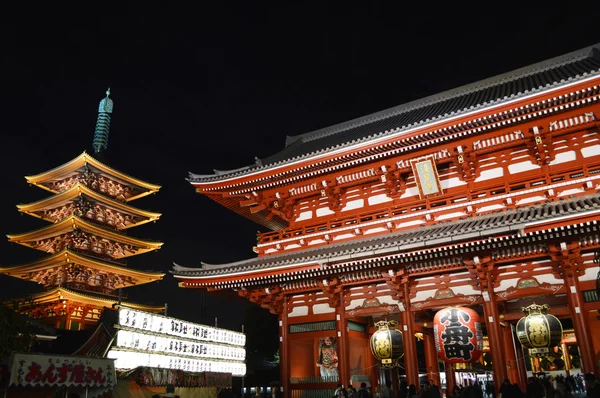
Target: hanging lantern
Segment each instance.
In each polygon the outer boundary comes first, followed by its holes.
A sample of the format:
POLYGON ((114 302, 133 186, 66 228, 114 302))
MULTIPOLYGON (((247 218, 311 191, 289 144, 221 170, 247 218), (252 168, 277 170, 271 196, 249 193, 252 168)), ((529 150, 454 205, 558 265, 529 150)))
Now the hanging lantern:
POLYGON ((434 329, 435 345, 439 358, 449 363, 468 363, 473 362, 479 359, 482 353, 483 345, 483 335, 479 315, 473 309, 462 307, 449 307, 438 311, 434 317, 434 329))
POLYGON ((392 320, 393 321, 380 321, 374 324, 380 329, 371 336, 370 343, 370 347, 373 354, 379 361, 380 359, 383 368, 390 368, 398 365, 397 360, 403 355, 403 348, 402 333, 396 329, 397 322, 392 320))
POLYGON ((550 307, 548 304, 538 305, 535 303, 527 307, 522 307, 522 311, 527 315, 518 321, 516 327, 517 336, 521 344, 528 349, 531 356, 542 356, 549 353, 549 349, 555 347, 561 343, 563 331, 560 321, 555 316, 546 313, 550 307))

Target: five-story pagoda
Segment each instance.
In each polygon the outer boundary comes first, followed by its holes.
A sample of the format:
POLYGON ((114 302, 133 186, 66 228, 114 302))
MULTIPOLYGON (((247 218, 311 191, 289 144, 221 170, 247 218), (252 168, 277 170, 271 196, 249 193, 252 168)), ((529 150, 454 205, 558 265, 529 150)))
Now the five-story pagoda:
MULTIPOLYGON (((17 206, 20 212, 39 218, 52 224, 27 233, 8 235, 8 240, 50 254, 32 263, 0 269, 1 273, 44 285, 45 291, 32 295, 32 299, 20 309, 54 327, 78 330, 96 324, 104 308, 121 301, 120 289, 161 280, 165 274, 158 272, 135 270, 127 267, 126 261, 128 257, 159 249, 163 243, 139 239, 127 235, 127 229, 158 219, 161 214, 141 210, 129 205, 131 201, 156 192, 160 187, 126 175, 109 167, 88 154, 84 152, 70 162, 40 174, 26 177, 28 183, 49 191, 54 195, 36 202, 17 206)), ((98 119, 93 143, 94 151, 98 153, 107 148, 110 120, 113 104, 108 94, 100 103, 98 119)), ((155 313, 164 312, 164 306, 152 306, 123 302, 127 306, 155 313)))

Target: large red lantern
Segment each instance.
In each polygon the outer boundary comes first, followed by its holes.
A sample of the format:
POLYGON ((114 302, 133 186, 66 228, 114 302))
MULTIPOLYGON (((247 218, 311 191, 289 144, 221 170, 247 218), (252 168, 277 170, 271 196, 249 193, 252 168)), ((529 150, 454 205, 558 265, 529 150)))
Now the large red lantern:
POLYGON ((473 309, 462 307, 448 307, 437 312, 434 318, 434 328, 435 346, 439 357, 443 360, 450 363, 467 363, 477 361, 482 354, 483 342, 483 335, 479 316, 473 309))

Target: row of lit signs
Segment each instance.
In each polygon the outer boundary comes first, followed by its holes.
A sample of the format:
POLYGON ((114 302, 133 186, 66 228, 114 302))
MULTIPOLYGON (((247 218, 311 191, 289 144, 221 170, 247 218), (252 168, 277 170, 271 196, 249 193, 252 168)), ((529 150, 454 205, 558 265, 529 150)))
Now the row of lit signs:
POLYGON ((209 372, 230 373, 234 376, 245 376, 246 372, 246 364, 242 362, 232 362, 212 360, 207 360, 183 358, 175 356, 125 351, 111 349, 108 353, 107 358, 111 359, 115 359, 115 368, 120 369, 132 369, 138 367, 147 367, 175 369, 191 372, 209 372))
POLYGON ((205 358, 227 359, 241 361, 245 360, 245 349, 241 347, 184 341, 170 336, 159 336, 141 333, 136 331, 120 330, 117 335, 117 347, 127 349, 131 349, 152 352, 156 352, 205 358))
POLYGON ((182 337, 189 339, 203 341, 209 341, 240 346, 244 346, 246 338, 243 333, 231 331, 184 321, 160 315, 153 314, 129 308, 123 307, 119 309, 119 325, 139 330, 182 337))

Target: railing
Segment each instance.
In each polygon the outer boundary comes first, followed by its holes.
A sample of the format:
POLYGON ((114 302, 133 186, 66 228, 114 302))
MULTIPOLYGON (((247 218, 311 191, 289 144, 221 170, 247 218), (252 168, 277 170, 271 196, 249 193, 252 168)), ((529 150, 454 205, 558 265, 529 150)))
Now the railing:
POLYGON ((338 376, 330 376, 326 377, 318 376, 308 376, 305 377, 290 378, 290 384, 305 384, 328 383, 337 383, 339 379, 338 376))
MULTIPOLYGON (((272 231, 258 234, 259 244, 273 243, 280 240, 298 238, 314 233, 328 231, 334 232, 338 228, 393 217, 418 211, 427 210, 438 207, 458 204, 469 199, 461 193, 451 197, 436 199, 415 200, 411 202, 373 211, 352 215, 341 219, 327 220, 290 229, 272 231)), ((530 175, 522 176, 520 181, 513 181, 513 183, 484 188, 479 190, 471 191, 471 200, 479 200, 505 194, 526 190, 550 183, 566 182, 587 175, 597 174, 600 170, 600 163, 585 164, 582 169, 563 170, 560 172, 549 175, 547 182, 545 177, 532 179, 530 175)))
POLYGON ((291 394, 291 398, 330 398, 334 395, 335 389, 339 379, 338 376, 331 376, 327 377, 317 376, 309 376, 305 377, 289 378, 289 387, 291 394))
POLYGON ((600 300, 595 290, 585 290, 587 291, 582 291, 582 293, 583 299, 585 303, 596 302, 600 301, 600 300))
POLYGON ((322 321, 320 322, 315 322, 298 324, 294 324, 290 325, 289 330, 290 333, 299 333, 319 331, 330 330, 336 330, 335 321, 322 321))
POLYGON ((334 396, 335 389, 325 389, 303 390, 297 390, 291 389, 291 398, 330 398, 334 396))

